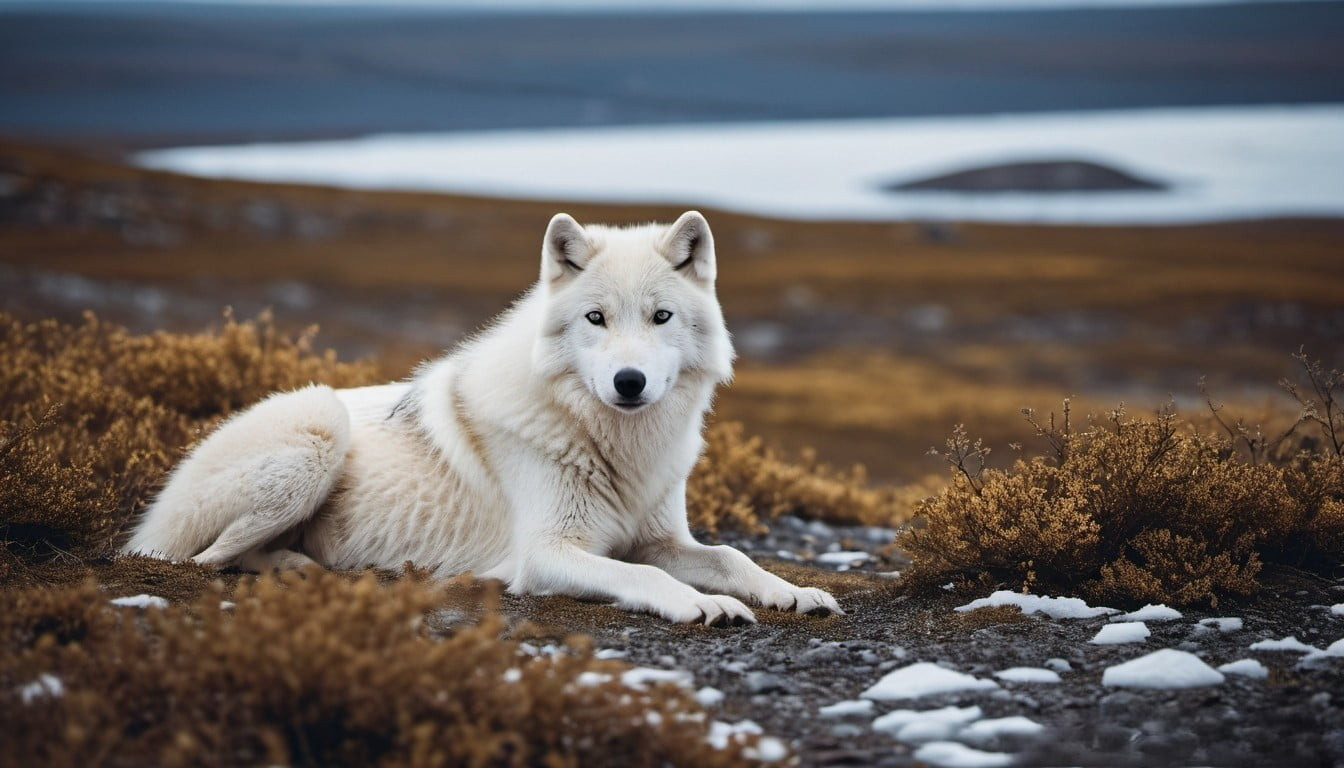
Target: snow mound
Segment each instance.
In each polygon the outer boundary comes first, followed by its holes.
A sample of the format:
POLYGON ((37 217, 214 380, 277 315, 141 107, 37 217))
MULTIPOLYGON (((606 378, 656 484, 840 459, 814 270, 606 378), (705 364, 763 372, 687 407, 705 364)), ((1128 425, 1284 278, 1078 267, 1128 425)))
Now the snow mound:
POLYGON ((956 742, 948 741, 937 741, 925 744, 913 753, 913 758, 918 761, 942 768, 998 768, 1011 765, 1014 761, 1014 755, 980 751, 956 742))
POLYGON ((874 730, 891 734, 898 740, 909 743, 919 743, 951 739, 967 724, 979 719, 983 713, 979 706, 964 707, 950 706, 938 709, 918 711, 914 710, 897 710, 886 714, 873 721, 872 726, 874 730))
POLYGON ((1220 665, 1217 670, 1226 674, 1237 675, 1255 679, 1265 679, 1268 675, 1268 669, 1257 660, 1248 658, 1220 665))
POLYGON ((1102 685, 1107 686, 1165 689, 1187 688, 1221 684, 1225 681, 1224 675, 1210 667, 1196 656, 1188 652, 1172 649, 1162 649, 1106 669, 1103 674, 1102 685))
POLYGON ((837 718, 851 716, 867 716, 872 714, 874 709, 874 702, 870 700, 846 700, 830 705, 821 707, 818 711, 820 716, 830 718, 837 718))
POLYGON ((693 683, 693 677, 691 673, 683 670, 668 670, 644 667, 636 667, 623 673, 621 679, 624 685, 635 688, 641 688, 648 684, 664 682, 674 684, 684 688, 691 688, 693 683))
POLYGON ((60 697, 63 693, 63 684, 60 679, 50 674, 43 673, 34 681, 20 688, 19 692, 22 702, 26 705, 45 697, 60 697))
POLYGON ((1223 633, 1228 633, 1242 630, 1243 626, 1243 620, 1239 617, 1218 617, 1202 619, 1195 625, 1195 632, 1199 634, 1215 631, 1223 633))
POLYGON ((1182 613, 1163 604, 1149 604, 1140 609, 1111 619, 1115 622, 1130 621, 1153 621, 1157 622, 1177 620, 1183 617, 1182 613))
POLYGON ((862 693, 860 698, 878 700, 893 700, 917 698, 927 695, 960 691, 976 691, 998 689, 997 683, 944 668, 930 662, 919 662, 892 671, 862 693))
POLYGON ((1142 642, 1151 635, 1145 623, 1141 622, 1127 622, 1103 626, 1089 642, 1093 644, 1103 645, 1142 642))
POLYGON ((1056 657, 1045 660, 1044 666, 1057 672, 1072 672, 1072 665, 1068 660, 1061 658, 1056 657))
POLYGON ((1338 657, 1344 657, 1344 637, 1332 643, 1325 650, 1315 650, 1307 654, 1302 660, 1304 663, 1315 662, 1325 658, 1338 657))
POLYGON ((1059 674, 1052 669, 1028 667, 1013 667, 994 673, 995 677, 1008 682, 1027 683, 1037 683, 1056 684, 1062 682, 1059 674))
POLYGON ((849 565, 858 564, 867 561, 872 556, 868 553, 863 551, 838 551, 818 554, 816 557, 816 562, 829 565, 849 565))
POLYGON ((725 697, 724 692, 709 686, 705 686, 697 690, 694 696, 698 703, 705 707, 709 707, 714 706, 722 702, 725 697))
POLYGON ((967 725, 958 735, 958 739, 974 743, 983 743, 999 736, 1034 736, 1045 730, 1044 726, 1023 716, 1005 717, 980 720, 967 725))
POLYGON ((169 604, 167 600, 161 597, 145 594, 118 598, 110 600, 111 604, 122 607, 147 608, 155 608, 162 609, 168 607, 169 604))
POLYGON ((1278 640, 1261 640, 1250 645, 1248 649, 1259 651, 1288 652, 1296 652, 1307 653, 1321 650, 1314 646, 1304 643, 1292 635, 1278 640))
POLYGON ((1117 609, 1088 606, 1086 602, 1077 598, 1061 598, 1023 594, 1001 589, 984 598, 980 598, 966 605, 955 608, 956 611, 963 612, 989 607, 1012 605, 1016 606, 1025 614, 1040 613, 1055 619, 1074 618, 1090 618, 1118 613, 1117 609))

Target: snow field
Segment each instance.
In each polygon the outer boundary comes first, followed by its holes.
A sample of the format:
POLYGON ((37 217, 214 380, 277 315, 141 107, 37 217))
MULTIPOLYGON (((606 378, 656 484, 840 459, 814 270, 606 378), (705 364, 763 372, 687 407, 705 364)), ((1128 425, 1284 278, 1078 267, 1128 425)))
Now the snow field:
POLYGON ((803 220, 894 220, 927 219, 1104 224, 1182 222, 1298 215, 1339 216, 1344 210, 1344 106, 1193 107, 1060 113, 467 132, 440 134, 389 134, 344 140, 165 149, 139 153, 135 162, 145 167, 203 176, 372 188, 436 191, 530 199, 685 204, 803 220), (890 191, 892 185, 1006 162, 1084 160, 1165 184, 1162 190, 1073 193, 890 191))

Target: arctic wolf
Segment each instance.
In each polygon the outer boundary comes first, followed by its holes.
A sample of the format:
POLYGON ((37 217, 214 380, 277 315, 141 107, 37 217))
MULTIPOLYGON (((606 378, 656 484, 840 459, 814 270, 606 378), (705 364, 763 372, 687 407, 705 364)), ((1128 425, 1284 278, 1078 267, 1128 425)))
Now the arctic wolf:
POLYGON ((318 564, 331 568, 399 567, 409 560, 445 576, 466 572, 506 582, 511 591, 613 600, 624 609, 650 612, 676 622, 723 623, 755 620, 745 603, 798 612, 842 612, 833 597, 820 589, 799 587, 767 572, 734 548, 699 544, 689 533, 685 504, 685 481, 703 448, 702 425, 716 386, 730 379, 733 351, 715 293, 716 259, 711 230, 702 215, 691 210, 670 226, 584 227, 564 213, 553 217, 543 239, 540 280, 487 330, 401 383, 341 390, 318 386, 276 394, 225 422, 181 462, 134 531, 124 551, 254 570, 318 564))

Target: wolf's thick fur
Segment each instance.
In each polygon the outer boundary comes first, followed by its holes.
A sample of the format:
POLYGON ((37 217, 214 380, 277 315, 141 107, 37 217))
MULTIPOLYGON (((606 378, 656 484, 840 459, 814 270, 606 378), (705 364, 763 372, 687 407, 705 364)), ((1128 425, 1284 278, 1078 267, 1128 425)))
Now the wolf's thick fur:
POLYGON ((563 213, 553 218, 544 238, 540 280, 491 327, 444 358, 426 365, 408 382, 345 390, 317 386, 274 395, 224 423, 180 463, 135 530, 124 551, 257 570, 317 563, 332 568, 399 567, 409 559, 444 576, 465 572, 501 579, 516 593, 556 593, 613 600, 626 609, 652 612, 675 622, 755 620, 740 598, 774 609, 840 612, 834 598, 819 589, 797 587, 765 571, 731 547, 701 545, 689 533, 685 505, 685 481, 703 447, 702 425, 716 386, 730 378, 733 350, 714 291, 717 261, 709 225, 698 212, 687 212, 673 226, 583 227, 563 213))

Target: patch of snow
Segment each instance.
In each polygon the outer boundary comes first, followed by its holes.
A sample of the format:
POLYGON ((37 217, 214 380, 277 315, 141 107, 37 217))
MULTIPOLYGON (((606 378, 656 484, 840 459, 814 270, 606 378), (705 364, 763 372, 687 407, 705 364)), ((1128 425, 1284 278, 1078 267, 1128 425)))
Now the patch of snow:
POLYGON ((994 676, 1004 681, 1020 683, 1035 683, 1056 684, 1062 682, 1059 674, 1052 669, 1027 667, 1013 667, 996 672, 994 676))
POLYGON ((1265 679, 1268 675, 1268 669, 1256 659, 1247 658, 1221 665, 1216 669, 1226 674, 1237 675, 1257 679, 1265 679))
POLYGON ((929 662, 919 662, 892 671, 862 693, 861 698, 879 700, 894 700, 915 698, 935 694, 960 691, 980 691, 1000 688, 995 682, 950 670, 929 662))
POLYGON ((1243 626, 1243 620, 1238 617, 1217 617, 1211 618, 1201 619, 1195 626, 1196 633, 1204 633, 1213 631, 1217 631, 1223 633, 1228 633, 1242 630, 1243 626))
POLYGON ((1010 754, 981 751, 953 741, 938 741, 925 744, 917 749, 912 755, 915 760, 942 768, 1000 768, 1011 765, 1014 761, 1014 756, 1010 754))
POLYGON ((979 719, 983 713, 979 706, 964 707, 949 706, 931 710, 897 710, 878 717, 871 725, 874 730, 891 734, 900 741, 912 743, 951 739, 967 724, 979 719))
POLYGON ((1007 717, 980 720, 967 725, 958 735, 959 739, 975 743, 982 743, 1002 735, 1017 736, 1034 736, 1045 730, 1044 726, 1023 716, 1011 716, 1007 717))
POLYGON ((1336 616, 1340 616, 1344 617, 1344 603, 1338 603, 1340 604, 1335 604, 1330 607, 1330 611, 1332 615, 1336 616))
POLYGON ((62 681, 53 675, 44 672, 34 681, 23 686, 19 690, 19 694, 24 704, 30 704, 40 698, 47 697, 58 697, 62 695, 64 690, 62 681))
POLYGON ((693 684, 693 676, 690 672, 683 670, 668 670, 645 667, 636 667, 623 673, 621 677, 622 683, 629 687, 641 688, 648 684, 661 682, 672 683, 684 688, 691 688, 693 684))
POLYGON ((743 750, 743 756, 750 760, 755 760, 763 762, 777 762, 788 756, 788 749, 780 739, 770 736, 763 736, 758 741, 756 745, 743 750))
POLYGON ((1128 622, 1103 626, 1089 642, 1098 645, 1120 644, 1142 642, 1148 638, 1151 634, 1145 623, 1141 622, 1128 622))
POLYGON ((626 654, 625 650, 615 649, 600 649, 594 653, 594 658, 600 660, 609 660, 625 658, 626 654))
POLYGON ((975 610, 980 608, 1013 605, 1018 607, 1025 614, 1040 613, 1055 619, 1091 618, 1120 612, 1112 608, 1088 606, 1086 602, 1077 598, 1061 598, 1023 594, 1007 590, 999 590, 985 598, 981 598, 954 609, 960 612, 975 610))
POLYGON ((715 706, 722 702, 725 697, 724 692, 709 686, 704 686, 697 691, 694 695, 696 699, 702 706, 707 707, 715 706))
POLYGON ((232 610, 236 607, 235 603, 231 601, 220 601, 220 609, 225 611, 232 610))
POLYGON ((1324 650, 1316 650, 1309 653, 1304 657, 1302 661, 1307 663, 1316 662, 1322 659, 1334 657, 1344 657, 1344 637, 1332 643, 1324 650))
POLYGON ((867 716, 872 714, 874 710, 874 702, 870 700, 847 700, 818 708, 818 712, 821 717, 834 718, 853 716, 867 716))
POLYGON ((737 741, 739 736, 748 734, 759 735, 763 733, 759 725, 750 720, 744 720, 737 723, 731 723, 716 720, 711 722, 707 742, 716 749, 726 749, 730 741, 737 741))
POLYGON ((614 678, 608 674, 588 671, 581 673, 576 679, 576 683, 582 686, 589 687, 601 685, 611 681, 614 678))
POLYGON ((1065 659, 1056 657, 1048 659, 1044 662, 1044 666, 1057 672, 1069 672, 1073 670, 1071 663, 1065 659))
MULTIPOLYGON (((511 668, 502 673, 502 678, 505 682, 512 683, 518 682, 522 677, 522 673, 520 669, 516 668, 511 668)), ((585 674, 592 674, 590 673, 582 673, 585 674)))
POLYGON ((781 218, 873 220, 933 219, 1036 222, 1150 223, 1297 215, 1332 216, 1344 215, 1344 174, 1321 172, 1344 164, 1344 106, 1309 106, 1196 107, 934 117, 458 132, 420 135, 390 134, 338 140, 163 149, 139 153, 134 160, 141 166, 202 176, 577 201, 694 203, 781 218), (891 192, 887 185, 961 170, 1040 157, 1082 158, 1169 184, 1163 191, 1070 194, 921 192, 891 192))
POLYGON ((1158 622, 1175 620, 1183 617, 1182 613, 1163 604, 1149 604, 1140 609, 1120 616, 1114 617, 1110 620, 1114 622, 1131 621, 1153 621, 1158 622))
POLYGON ((1248 649, 1258 651, 1287 652, 1294 652, 1307 653, 1321 650, 1313 646, 1298 640, 1295 636, 1289 636, 1278 640, 1261 640, 1250 645, 1248 649))
POLYGON ((147 608, 154 608, 161 609, 166 608, 169 604, 167 600, 161 597, 145 594, 117 598, 110 600, 111 604, 122 607, 147 608))
POLYGON ((816 555, 816 562, 829 565, 850 565, 859 564, 871 558, 869 553, 862 551, 837 551, 835 552, 828 552, 816 555))
POLYGON ((1109 686, 1166 689, 1186 688, 1220 684, 1225 681, 1225 676, 1191 653, 1174 649, 1162 649, 1108 668, 1103 672, 1102 685, 1109 686))

